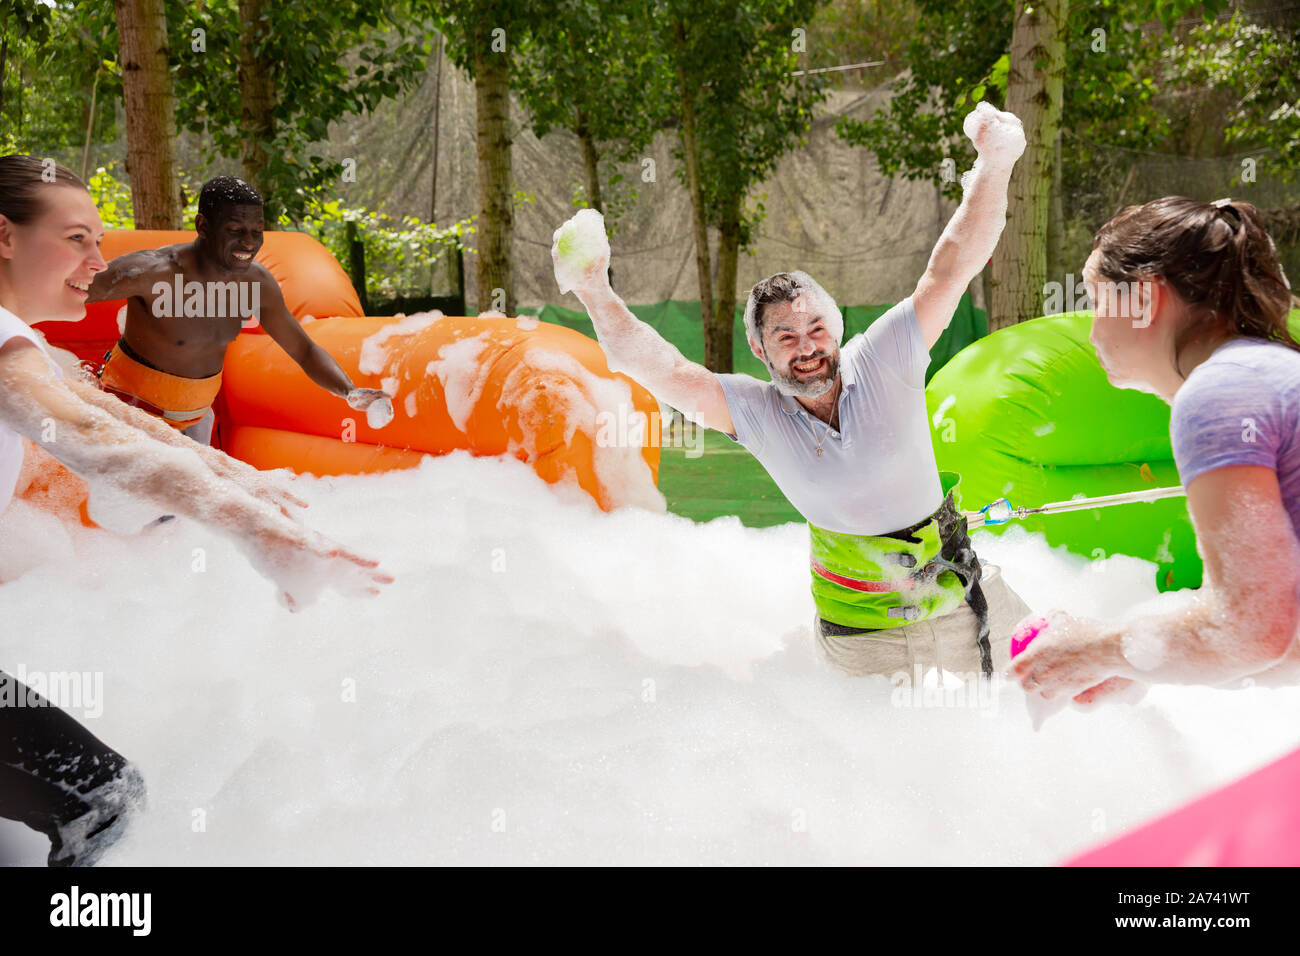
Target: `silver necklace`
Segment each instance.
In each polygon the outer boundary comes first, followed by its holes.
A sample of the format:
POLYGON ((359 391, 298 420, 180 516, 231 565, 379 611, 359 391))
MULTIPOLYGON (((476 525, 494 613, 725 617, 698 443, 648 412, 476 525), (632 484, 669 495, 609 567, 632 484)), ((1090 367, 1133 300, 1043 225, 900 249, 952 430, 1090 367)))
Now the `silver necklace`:
MULTIPOLYGON (((828 421, 816 448, 816 453, 819 460, 823 455, 823 445, 826 438, 832 429, 831 425, 828 421)), ((839 381, 837 377, 832 404, 831 421, 835 420, 838 409, 838 397, 839 381)), ((810 413, 809 415, 810 420, 814 418, 810 413)))

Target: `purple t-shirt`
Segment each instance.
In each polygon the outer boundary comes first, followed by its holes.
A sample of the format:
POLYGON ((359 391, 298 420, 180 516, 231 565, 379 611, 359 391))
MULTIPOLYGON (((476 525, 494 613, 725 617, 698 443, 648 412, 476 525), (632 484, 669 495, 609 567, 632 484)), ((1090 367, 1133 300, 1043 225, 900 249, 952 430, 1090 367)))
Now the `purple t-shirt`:
POLYGON ((1175 460, 1184 486, 1206 471, 1233 465, 1265 466, 1277 472, 1282 499, 1296 534, 1300 538, 1300 353, 1280 344, 1252 338, 1236 338, 1219 347, 1207 360, 1194 369, 1175 395, 1171 416, 1171 437, 1175 460))

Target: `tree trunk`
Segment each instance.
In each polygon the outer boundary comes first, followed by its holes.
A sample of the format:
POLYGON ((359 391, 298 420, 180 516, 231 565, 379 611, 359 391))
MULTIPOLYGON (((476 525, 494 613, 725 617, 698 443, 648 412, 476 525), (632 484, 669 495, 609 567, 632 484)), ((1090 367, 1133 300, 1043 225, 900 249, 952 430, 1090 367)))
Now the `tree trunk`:
POLYGON ((274 109, 275 93, 271 67, 261 49, 269 34, 270 26, 264 0, 239 0, 240 32, 240 52, 238 79, 241 101, 241 170, 243 179, 261 193, 266 204, 264 211, 268 225, 273 225, 278 217, 278 206, 274 201, 274 185, 266 174, 271 158, 269 151, 275 135, 274 109))
POLYGON ((1046 251, 1054 149, 1061 121, 1068 0, 1016 0, 1009 66, 1006 108, 1022 119, 1028 147, 1016 165, 1009 184, 1009 221, 993 257, 992 300, 989 320, 990 332, 1032 318, 1042 313, 1043 286, 1047 275, 1046 251))
POLYGON ((740 236, 740 214, 742 197, 738 194, 728 200, 719 228, 717 307, 713 324, 706 328, 705 349, 705 365, 718 373, 732 373, 734 366, 733 345, 736 307, 737 303, 736 284, 740 236))
POLYGON ((578 109, 576 131, 579 140, 583 161, 584 186, 589 207, 603 214, 603 208, 598 167, 599 155, 596 145, 587 128, 587 117, 585 111, 578 109))
POLYGON ((477 38, 474 66, 477 118, 478 193, 479 199, 477 299, 479 313, 496 307, 509 315, 514 313, 515 303, 510 255, 513 232, 512 166, 509 130, 509 53, 490 50, 489 22, 485 20, 477 38))
MULTIPOLYGON (((440 32, 437 44, 433 99, 433 113, 431 129, 431 149, 432 153, 431 168, 429 213, 429 223, 437 223, 436 206, 437 200, 441 89, 443 36, 440 32)), ((430 295, 435 295, 437 265, 442 256, 438 256, 430 264, 430 295)))
MULTIPOLYGON (((575 132, 579 140, 583 161, 584 187, 590 207, 603 215, 603 201, 601 191, 599 172, 599 154, 596 144, 587 129, 587 117, 585 111, 578 110, 575 132)), ((606 272, 612 289, 614 286, 614 271, 612 264, 606 272)))
POLYGON ((440 112, 443 36, 439 34, 437 44, 433 99, 433 115, 430 133, 432 154, 431 169, 429 215, 428 222, 437 223, 436 207, 437 195, 440 122, 440 112))
POLYGON ((142 229, 181 229, 182 210, 177 172, 174 96, 168 63, 167 34, 163 0, 115 0, 122 70, 127 139, 127 169, 131 184, 135 226, 142 229))
POLYGON ((346 223, 345 230, 349 253, 349 271, 354 289, 357 293, 362 309, 362 314, 369 314, 368 292, 366 278, 365 251, 363 242, 360 238, 356 222, 351 220, 346 223))
POLYGON ((94 76, 88 113, 80 176, 83 181, 87 181, 90 154, 97 104, 97 92, 101 71, 97 70, 94 76))
POLYGON ((0 40, 0 116, 3 112, 4 98, 4 84, 6 76, 6 70, 8 46, 8 38, 7 36, 0 40))
POLYGON ((706 366, 715 371, 708 363, 709 330, 714 326, 715 316, 712 288, 712 273, 700 169, 697 149, 695 105, 692 92, 688 90, 687 80, 681 62, 684 58, 685 28, 679 19, 674 24, 674 39, 679 52, 677 73, 681 120, 680 132, 685 158, 688 190, 690 195, 696 251, 697 277, 701 306, 702 328, 706 349, 706 366))
POLYGON ((1065 224, 1063 208, 1062 181, 1062 156, 1061 135, 1059 125, 1054 144, 1052 174, 1050 190, 1049 223, 1047 251, 1048 280, 1064 283, 1067 266, 1065 259, 1065 224))

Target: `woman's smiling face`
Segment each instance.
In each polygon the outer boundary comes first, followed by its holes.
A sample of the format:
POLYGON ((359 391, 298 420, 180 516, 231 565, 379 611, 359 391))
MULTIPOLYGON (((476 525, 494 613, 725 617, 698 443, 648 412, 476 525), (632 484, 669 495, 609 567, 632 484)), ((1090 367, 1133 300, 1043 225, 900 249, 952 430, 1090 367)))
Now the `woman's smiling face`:
POLYGON ((95 275, 107 267, 98 247, 104 233, 102 222, 88 193, 79 187, 58 183, 45 186, 39 214, 25 224, 17 224, 0 217, 0 257, 3 261, 15 313, 29 323, 55 320, 76 321, 84 316, 89 289, 95 275))

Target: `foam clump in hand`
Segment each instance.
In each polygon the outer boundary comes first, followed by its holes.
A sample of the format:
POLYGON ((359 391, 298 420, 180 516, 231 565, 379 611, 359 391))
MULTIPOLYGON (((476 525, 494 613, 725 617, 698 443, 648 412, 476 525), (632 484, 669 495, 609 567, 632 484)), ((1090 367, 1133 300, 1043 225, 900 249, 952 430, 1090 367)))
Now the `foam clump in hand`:
POLYGON ((367 422, 369 427, 373 429, 381 429, 391 422, 394 416, 394 409, 390 399, 384 398, 373 402, 366 408, 367 422))
MULTIPOLYGON (((1060 625, 1069 619, 1059 611, 1055 611, 1050 614, 1028 618, 1021 622, 1013 633, 1010 642, 1010 655, 1013 659, 1025 651, 1032 642, 1055 623, 1060 625)), ((1026 708, 1034 731, 1039 731, 1048 718, 1065 709, 1070 703, 1069 696, 1059 696, 1049 700, 1036 693, 1027 693, 1025 699, 1026 708)))
POLYGON ((610 256, 610 248, 601 213, 593 209, 586 208, 581 210, 557 229, 553 236, 554 242, 552 252, 556 280, 561 294, 580 288, 601 266, 607 267, 610 256))
MULTIPOLYGON (((980 102, 973 111, 966 116, 963 123, 963 129, 966 135, 973 143, 980 158, 989 162, 1001 165, 1012 165, 1026 149, 1026 140, 1021 120, 1012 113, 998 110, 986 102, 980 102)), ((967 185, 963 177, 963 189, 967 185)))

